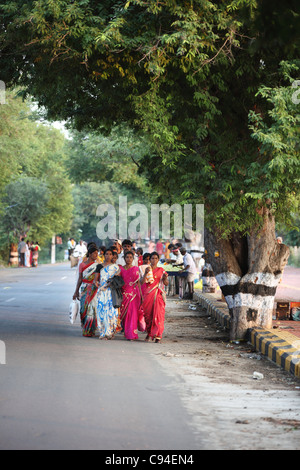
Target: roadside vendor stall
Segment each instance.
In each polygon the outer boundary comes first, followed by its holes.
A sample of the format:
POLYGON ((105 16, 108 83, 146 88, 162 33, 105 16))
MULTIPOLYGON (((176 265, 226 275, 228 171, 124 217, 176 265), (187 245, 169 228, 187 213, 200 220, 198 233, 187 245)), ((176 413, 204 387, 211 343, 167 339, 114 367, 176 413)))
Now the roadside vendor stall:
POLYGON ((175 296, 176 294, 176 283, 175 279, 177 278, 179 282, 178 281, 179 287, 179 298, 183 298, 184 294, 186 291, 186 279, 188 275, 187 271, 182 272, 182 267, 178 267, 170 264, 164 263, 166 264, 161 264, 161 268, 162 266, 168 274, 169 284, 166 288, 166 292, 168 296, 175 296))

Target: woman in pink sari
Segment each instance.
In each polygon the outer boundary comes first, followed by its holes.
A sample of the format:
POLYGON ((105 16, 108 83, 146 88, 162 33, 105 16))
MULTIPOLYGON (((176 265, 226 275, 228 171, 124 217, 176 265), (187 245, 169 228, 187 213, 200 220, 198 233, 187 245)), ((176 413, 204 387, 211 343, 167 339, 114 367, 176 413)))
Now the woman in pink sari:
POLYGON ((129 340, 134 340, 138 339, 138 320, 139 310, 141 303, 141 299, 139 277, 139 268, 132 265, 134 258, 134 254, 128 251, 125 255, 125 266, 120 266, 120 274, 126 284, 122 287, 123 297, 123 301, 120 310, 120 320, 123 326, 125 338, 129 340))
POLYGON ((143 285, 143 303, 142 305, 144 312, 145 319, 147 327, 147 336, 145 341, 149 341, 151 337, 158 344, 161 340, 164 329, 165 309, 166 295, 163 287, 168 285, 168 275, 163 268, 157 266, 159 260, 159 256, 157 252, 152 252, 150 257, 151 267, 147 267, 144 275, 141 280, 141 284, 143 285), (146 281, 147 275, 151 268, 152 270, 154 282, 148 283, 146 281))

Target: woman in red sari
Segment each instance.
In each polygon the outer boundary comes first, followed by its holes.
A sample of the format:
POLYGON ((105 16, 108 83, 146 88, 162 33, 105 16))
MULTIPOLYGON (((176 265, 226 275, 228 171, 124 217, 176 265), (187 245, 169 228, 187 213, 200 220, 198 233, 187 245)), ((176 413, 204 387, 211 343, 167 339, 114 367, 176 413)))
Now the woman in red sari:
POLYGON ((98 248, 94 243, 90 243, 88 249, 87 259, 81 263, 79 267, 79 277, 73 299, 79 299, 81 304, 80 313, 83 336, 88 337, 93 337, 97 328, 97 322, 95 309, 93 306, 92 301, 97 293, 97 286, 94 285, 94 280, 97 268, 101 268, 103 266, 98 263, 98 248))
POLYGON ((138 316, 141 303, 141 299, 139 277, 139 268, 132 265, 134 258, 134 254, 128 250, 124 258, 126 263, 124 267, 120 265, 120 274, 126 284, 122 287, 123 297, 123 301, 120 310, 120 320, 123 326, 125 338, 129 340, 138 340, 138 316))
POLYGON ((151 337, 158 344, 161 340, 164 329, 165 309, 166 295, 163 287, 168 285, 168 275, 163 268, 157 266, 159 260, 159 256, 157 252, 152 252, 150 257, 151 267, 147 267, 144 275, 141 280, 141 284, 143 284, 143 307, 145 319, 147 327, 147 336, 145 341, 149 341, 151 337), (154 281, 151 283, 146 283, 146 277, 151 268, 152 269, 154 281))

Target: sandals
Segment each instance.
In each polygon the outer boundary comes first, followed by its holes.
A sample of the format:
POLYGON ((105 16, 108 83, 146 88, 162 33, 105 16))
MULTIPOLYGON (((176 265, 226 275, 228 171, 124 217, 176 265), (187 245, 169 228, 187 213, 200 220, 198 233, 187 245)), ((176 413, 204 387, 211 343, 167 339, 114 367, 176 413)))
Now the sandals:
POLYGON ((148 334, 145 339, 145 342, 148 342, 152 339, 153 342, 155 339, 155 343, 159 343, 161 342, 161 338, 151 338, 148 334))

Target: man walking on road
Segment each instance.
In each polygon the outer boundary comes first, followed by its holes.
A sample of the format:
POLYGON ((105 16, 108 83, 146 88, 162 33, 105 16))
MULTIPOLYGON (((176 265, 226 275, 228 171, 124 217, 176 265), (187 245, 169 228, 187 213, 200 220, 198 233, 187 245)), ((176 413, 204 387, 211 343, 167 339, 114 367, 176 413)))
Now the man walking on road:
POLYGON ((192 257, 183 246, 182 248, 181 246, 180 251, 183 256, 183 260, 184 268, 182 271, 187 271, 188 273, 187 280, 189 291, 187 298, 191 300, 193 299, 194 289, 194 283, 195 277, 197 273, 197 269, 194 261, 192 257))
POLYGON ((21 241, 18 246, 18 250, 20 259, 20 263, 19 266, 21 267, 25 267, 25 255, 27 246, 24 238, 22 238, 21 241))

